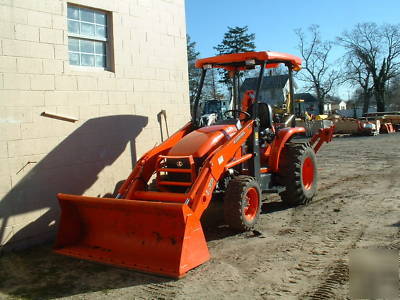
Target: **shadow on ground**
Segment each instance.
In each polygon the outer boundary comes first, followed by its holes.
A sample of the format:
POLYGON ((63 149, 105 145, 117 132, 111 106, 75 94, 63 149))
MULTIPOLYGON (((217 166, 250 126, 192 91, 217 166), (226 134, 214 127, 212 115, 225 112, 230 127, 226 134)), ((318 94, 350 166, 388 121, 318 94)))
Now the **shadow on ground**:
POLYGON ((280 201, 276 201, 272 202, 264 203, 262 206, 261 214, 270 214, 276 212, 282 211, 291 208, 291 207, 284 203, 280 201))
POLYGON ((400 221, 391 225, 390 226, 396 227, 400 227, 400 221))
MULTIPOLYGON (((212 201, 202 217, 202 223, 205 235, 207 242, 223 239, 232 236, 240 234, 244 235, 246 237, 256 237, 260 235, 256 230, 249 233, 239 233, 232 230, 224 223, 223 203, 223 199, 217 199, 212 201)), ((260 215, 269 214, 292 208, 280 201, 278 197, 272 196, 271 202, 267 202, 262 204, 260 215)))
MULTIPOLYGON (((131 270, 118 268, 59 255, 53 253, 50 245, 48 245, 21 251, 8 253, 0 257, 0 298, 4 296, 31 299, 51 299, 97 292, 106 297, 112 290, 135 286, 170 282, 175 279, 160 277, 131 270)), ((223 209, 222 200, 212 202, 203 219, 202 223, 207 241, 224 239, 238 234, 230 229, 223 221, 223 209)), ((262 214, 269 214, 289 208, 278 201, 262 204, 262 214)), ((254 231, 239 234, 246 238, 263 237, 262 232, 254 231)))
POLYGON ((11 298, 14 297, 30 299, 51 299, 93 292, 99 292, 106 296, 111 290, 120 288, 153 283, 160 283, 174 280, 170 279, 113 267, 71 258, 52 253, 51 246, 43 246, 27 250, 7 254, 0 257, 0 298, 2 298, 1 292, 11 298))

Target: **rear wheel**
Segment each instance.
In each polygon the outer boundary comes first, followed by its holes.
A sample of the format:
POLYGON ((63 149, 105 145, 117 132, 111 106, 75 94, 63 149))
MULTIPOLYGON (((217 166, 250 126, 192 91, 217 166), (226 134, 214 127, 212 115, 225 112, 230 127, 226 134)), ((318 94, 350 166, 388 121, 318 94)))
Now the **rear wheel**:
POLYGON ((230 181, 227 188, 224 198, 224 212, 225 222, 233 229, 239 231, 247 231, 252 229, 256 223, 259 217, 261 205, 261 193, 259 184, 253 177, 247 176, 237 176, 230 181))
POLYGON ((288 143, 282 151, 279 164, 279 183, 287 189, 279 194, 283 202, 289 205, 296 205, 307 204, 316 194, 318 177, 316 163, 316 156, 314 151, 308 143, 288 143))

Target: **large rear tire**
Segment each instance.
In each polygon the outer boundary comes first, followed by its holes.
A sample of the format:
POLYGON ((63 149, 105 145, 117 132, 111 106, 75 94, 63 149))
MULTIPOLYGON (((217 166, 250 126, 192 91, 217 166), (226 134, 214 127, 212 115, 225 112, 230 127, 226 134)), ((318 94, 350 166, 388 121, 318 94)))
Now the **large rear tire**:
POLYGON ((258 220, 261 208, 261 190, 258 182, 253 177, 241 175, 233 178, 229 183, 224 198, 224 216, 226 224, 231 228, 239 232, 248 231, 254 227, 258 220))
POLYGON ((317 192, 318 175, 317 172, 316 156, 314 150, 310 147, 309 143, 287 143, 281 153, 279 165, 278 179, 279 183, 285 187, 285 191, 281 192, 280 196, 283 202, 291 206, 306 204, 310 202, 317 192))

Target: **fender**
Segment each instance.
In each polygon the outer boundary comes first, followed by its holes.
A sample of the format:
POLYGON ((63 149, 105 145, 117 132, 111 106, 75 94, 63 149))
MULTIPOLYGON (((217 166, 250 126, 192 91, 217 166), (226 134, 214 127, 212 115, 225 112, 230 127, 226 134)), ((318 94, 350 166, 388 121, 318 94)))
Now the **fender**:
POLYGON ((285 145, 294 135, 305 132, 305 128, 303 127, 291 127, 287 128, 284 128, 279 130, 276 137, 275 138, 271 145, 271 154, 269 158, 269 165, 272 171, 273 172, 277 172, 279 167, 280 156, 281 152, 285 145))

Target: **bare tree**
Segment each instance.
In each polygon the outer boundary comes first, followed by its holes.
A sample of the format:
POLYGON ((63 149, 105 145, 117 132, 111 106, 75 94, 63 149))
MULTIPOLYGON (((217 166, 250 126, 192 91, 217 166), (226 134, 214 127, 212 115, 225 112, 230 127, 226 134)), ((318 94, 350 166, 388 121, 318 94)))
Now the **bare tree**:
POLYGON ((399 59, 400 57, 400 25, 391 25, 387 24, 379 26, 375 23, 362 23, 356 25, 352 30, 343 32, 342 36, 338 38, 339 43, 347 49, 349 55, 356 56, 370 74, 373 84, 373 91, 376 101, 378 111, 385 111, 385 95, 388 82, 399 73, 400 65, 399 59))
POLYGON ((388 110, 400 110, 400 76, 397 76, 397 77, 391 80, 390 83, 390 87, 388 84, 388 91, 387 96, 388 94, 388 101, 387 101, 390 106, 390 109, 388 110))
POLYGON ((344 77, 344 81, 346 81, 352 85, 361 88, 361 93, 363 109, 363 113, 367 113, 370 105, 370 100, 373 95, 373 88, 371 72, 367 69, 359 57, 350 55, 349 54, 345 62, 346 66, 345 67, 344 77))
POLYGON ((322 41, 320 36, 319 25, 312 25, 308 30, 310 34, 310 38, 308 40, 302 29, 296 29, 295 32, 299 39, 298 48, 303 59, 303 67, 304 71, 299 73, 298 78, 305 83, 307 88, 314 91, 319 101, 319 112, 322 114, 324 110, 324 101, 326 96, 332 91, 339 79, 339 72, 332 68, 332 66, 328 60, 333 44, 332 42, 326 41, 322 41))

